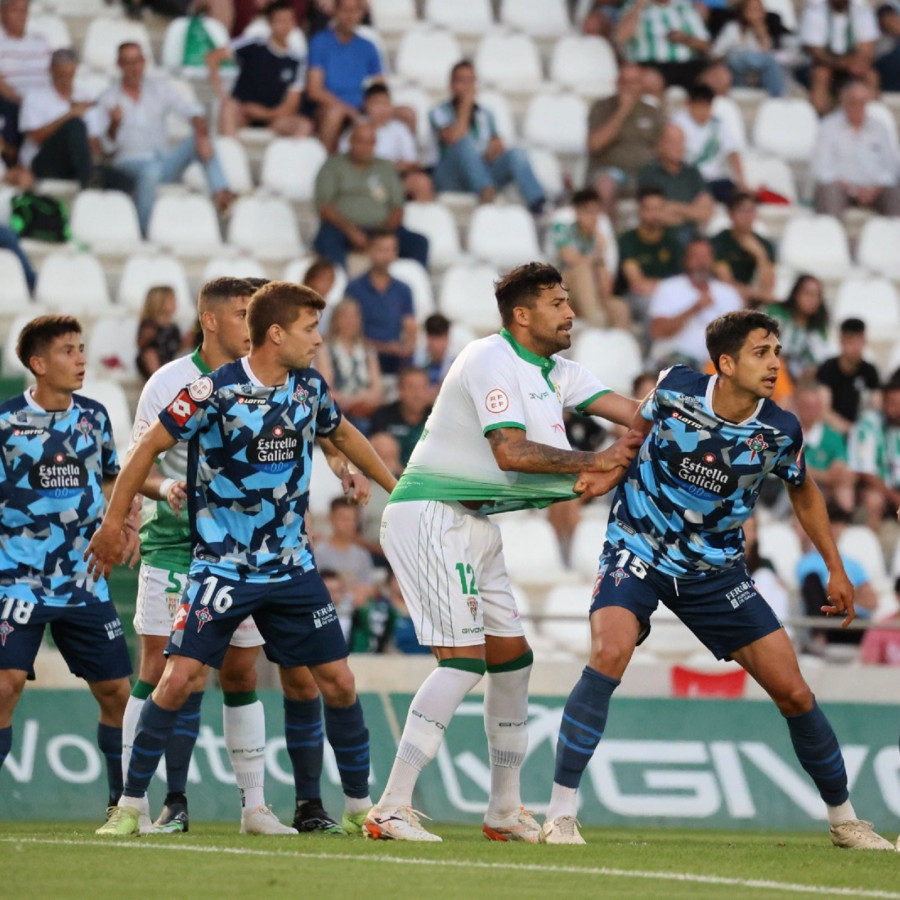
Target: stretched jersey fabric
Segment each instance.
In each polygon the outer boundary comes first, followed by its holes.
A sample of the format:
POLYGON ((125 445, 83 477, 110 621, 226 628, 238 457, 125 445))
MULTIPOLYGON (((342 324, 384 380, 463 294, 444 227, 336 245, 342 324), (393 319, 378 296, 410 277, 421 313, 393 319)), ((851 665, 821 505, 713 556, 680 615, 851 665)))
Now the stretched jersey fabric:
POLYGON ((496 428, 509 427, 524 429, 529 440, 563 449, 570 449, 563 419, 564 408, 583 409, 610 390, 579 364, 558 356, 542 357, 529 352, 506 331, 469 343, 451 365, 425 429, 389 502, 416 500, 454 500, 485 501, 484 513, 545 506, 557 500, 572 498, 575 476, 504 472, 499 468, 485 435, 496 428))
POLYGON ((771 472, 792 485, 803 485, 806 473, 802 450, 802 432, 797 418, 766 398, 760 401, 753 416, 737 424, 716 416, 711 402, 717 376, 702 375, 682 365, 662 372, 655 391, 645 403, 641 414, 654 424, 614 495, 607 534, 608 544, 626 548, 661 572, 675 577, 708 575, 742 561, 744 544, 741 523, 752 514, 764 476, 771 472))
POLYGON ((273 387, 260 384, 244 359, 223 366, 183 388, 158 418, 175 439, 188 442, 187 482, 189 487, 188 505, 193 551, 190 571, 192 578, 206 572, 255 583, 287 581, 293 573, 315 568, 303 521, 307 507, 313 444, 316 434, 327 436, 338 427, 342 416, 321 375, 313 369, 291 370, 284 385, 273 387))
POLYGON ((82 557, 90 539, 99 524, 105 505, 102 488, 104 478, 117 476, 119 468, 109 417, 103 405, 75 393, 68 411, 47 412, 38 407, 27 392, 0 405, 0 583, 4 595, 57 607, 109 601, 106 580, 92 580, 82 557))
MULTIPOLYGON (((191 535, 188 514, 176 515, 166 501, 145 500, 143 521, 140 533, 142 561, 159 568, 183 572, 188 570, 191 557, 191 535)), ((129 450, 138 442, 144 433, 185 386, 210 371, 196 350, 192 355, 179 358, 161 367, 149 377, 140 395, 129 450)), ((159 457, 157 465, 164 477, 185 480, 187 476, 187 444, 178 443, 159 457)))

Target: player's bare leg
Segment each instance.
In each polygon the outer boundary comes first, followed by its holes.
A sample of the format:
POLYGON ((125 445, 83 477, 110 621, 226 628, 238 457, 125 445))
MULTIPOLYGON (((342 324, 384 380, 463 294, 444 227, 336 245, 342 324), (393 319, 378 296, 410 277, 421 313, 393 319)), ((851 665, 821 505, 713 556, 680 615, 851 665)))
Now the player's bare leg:
POLYGON ((15 669, 0 669, 0 769, 11 748, 12 742, 12 719, 14 710, 20 698, 27 679, 27 671, 15 669))

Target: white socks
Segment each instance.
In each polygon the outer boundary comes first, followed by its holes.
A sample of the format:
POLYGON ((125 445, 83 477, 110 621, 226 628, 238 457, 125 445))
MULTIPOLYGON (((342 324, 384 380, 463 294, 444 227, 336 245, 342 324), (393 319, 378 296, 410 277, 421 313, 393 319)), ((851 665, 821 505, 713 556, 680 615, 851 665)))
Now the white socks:
POLYGON ((835 826, 844 822, 857 819, 857 815, 849 799, 838 806, 830 806, 826 804, 826 808, 829 826, 835 826))
POLYGON ((510 671, 487 673, 484 704, 484 725, 489 747, 491 768, 491 786, 490 799, 484 820, 496 822, 517 813, 521 806, 520 773, 527 749, 528 684, 532 666, 528 666, 510 671))
POLYGON ((447 666, 438 666, 421 686, 412 700, 394 763, 384 792, 377 805, 386 808, 411 806, 413 791, 420 772, 437 754, 443 740, 445 731, 456 710, 466 695, 481 679, 481 674, 447 666))
POLYGON ((242 809, 252 811, 264 804, 265 752, 266 741, 264 708, 261 701, 257 700, 253 703, 237 706, 223 705, 223 726, 225 743, 241 796, 242 809))
POLYGON ((122 737, 122 761, 123 783, 127 778, 134 740, 140 715, 146 700, 130 695, 123 714, 122 737))
POLYGON ((554 782, 552 786, 551 798, 546 813, 546 821, 551 821, 562 816, 570 816, 575 817, 577 813, 577 788, 566 787, 554 782))

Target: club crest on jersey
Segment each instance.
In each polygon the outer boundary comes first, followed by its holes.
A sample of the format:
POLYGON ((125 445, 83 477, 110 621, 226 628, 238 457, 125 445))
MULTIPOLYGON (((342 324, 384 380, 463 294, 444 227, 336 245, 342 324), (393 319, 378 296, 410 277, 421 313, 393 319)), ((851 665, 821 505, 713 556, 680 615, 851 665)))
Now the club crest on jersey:
POLYGON ((751 461, 756 459, 757 455, 769 447, 769 444, 764 439, 762 434, 757 435, 749 438, 744 441, 751 451, 751 461))
POLYGON ((0 621, 0 646, 5 647, 8 635, 14 632, 14 627, 10 625, 8 621, 4 619, 5 620, 0 621))
POLYGON ((93 429, 92 423, 83 415, 75 427, 75 430, 86 437, 92 433, 93 429))
POLYGON ((491 413, 501 413, 507 410, 509 406, 509 399, 507 394, 501 388, 496 388, 489 391, 485 399, 485 405, 487 410, 491 413))
POLYGON ((615 570, 611 574, 615 582, 615 586, 617 587, 620 585, 621 581, 630 577, 626 571, 621 567, 619 567, 615 570))
POLYGON ((477 616, 478 604, 477 600, 473 597, 467 598, 467 603, 468 607, 473 619, 473 621, 477 620, 477 616))
POLYGON ((197 629, 198 633, 202 630, 203 626, 214 619, 212 615, 207 607, 203 607, 200 609, 195 611, 195 615, 198 620, 198 624, 197 629))
POLYGON ((298 385, 293 392, 293 400, 305 406, 309 406, 309 401, 310 395, 308 390, 302 385, 298 385))

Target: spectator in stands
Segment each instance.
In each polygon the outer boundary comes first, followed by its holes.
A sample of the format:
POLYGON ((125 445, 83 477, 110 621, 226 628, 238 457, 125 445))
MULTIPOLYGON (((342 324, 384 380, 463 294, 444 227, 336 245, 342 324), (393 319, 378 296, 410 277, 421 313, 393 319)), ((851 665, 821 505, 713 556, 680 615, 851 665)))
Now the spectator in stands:
POLYGON ((825 118, 821 125, 813 155, 812 168, 815 181, 816 207, 819 212, 842 218, 848 204, 875 210, 886 216, 900 216, 900 186, 898 182, 898 168, 900 161, 889 131, 884 122, 867 112, 866 105, 872 98, 872 92, 863 81, 854 80, 847 83, 841 92, 841 107, 825 118))
POLYGON ((654 186, 662 192, 666 200, 664 212, 666 225, 677 226, 679 239, 685 244, 693 237, 697 228, 705 226, 713 214, 715 203, 698 168, 685 162, 685 133, 675 124, 669 123, 664 126, 657 148, 657 159, 638 172, 638 189, 654 186))
POLYGON ((779 322, 783 361, 791 378, 796 381, 805 375, 814 374, 829 356, 830 348, 828 336, 829 319, 821 281, 812 275, 802 273, 796 279, 785 301, 769 305, 765 311, 779 322))
POLYGON ((613 280, 606 264, 606 248, 604 239, 598 230, 601 205, 597 192, 590 187, 576 192, 571 199, 575 214, 575 222, 555 222, 552 231, 552 241, 559 265, 569 292, 569 301, 577 314, 589 324, 604 327, 629 327, 630 322, 627 307, 612 297, 613 280))
POLYGON ((632 319, 642 327, 646 326, 650 301, 661 279, 669 278, 680 274, 683 248, 675 230, 667 225, 667 202, 661 187, 650 186, 641 188, 638 194, 638 227, 619 235, 619 280, 615 291, 625 296, 632 319))
POLYGON ((830 408, 826 418, 835 430, 844 435, 848 434, 862 412, 872 406, 877 406, 880 379, 877 369, 864 358, 866 342, 866 326, 862 319, 852 317, 841 322, 839 330, 840 354, 824 361, 816 370, 816 379, 830 389, 830 408))
POLYGON ((661 365, 682 362, 700 370, 708 358, 705 339, 706 326, 721 315, 744 308, 740 296, 733 287, 713 277, 714 259, 711 245, 706 239, 694 239, 687 246, 684 257, 684 274, 660 281, 649 306, 650 336, 653 341, 650 358, 661 365))
POLYGON ((297 137, 310 135, 313 130, 313 121, 300 114, 300 105, 306 73, 305 59, 297 54, 289 45, 289 35, 296 26, 295 11, 289 0, 275 0, 265 7, 265 15, 270 27, 268 38, 262 36, 236 39, 231 46, 210 50, 206 57, 210 80, 214 91, 220 100, 219 131, 225 135, 235 135, 240 128, 251 127, 269 128, 275 135, 297 137), (219 68, 229 58, 237 62, 239 73, 230 95, 226 97, 219 68))
POLYGON ((431 653, 431 648, 420 644, 415 633, 415 628, 410 616, 398 582, 394 574, 390 571, 386 586, 387 595, 390 602, 393 614, 393 644, 396 651, 403 654, 426 654, 431 653))
POLYGON ((373 438, 380 432, 385 432, 394 438, 399 445, 400 459, 404 467, 408 461, 414 447, 420 438, 431 409, 429 398, 430 394, 428 376, 424 370, 410 367, 400 371, 398 386, 398 398, 395 402, 379 407, 372 416, 370 427, 373 438))
MULTIPOLYGON (((803 535, 808 548, 797 564, 797 580, 800 586, 805 614, 812 617, 824 617, 823 607, 829 605, 828 592, 829 575, 826 565, 820 553, 809 546, 809 538, 803 535)), ((869 619, 877 606, 877 595, 864 566, 859 561, 840 553, 846 573, 854 588, 856 618, 860 620, 869 619)), ((812 629, 810 652, 823 654, 830 645, 858 645, 862 638, 862 630, 834 628, 830 629, 812 629)), ((832 534, 836 543, 851 521, 851 515, 833 503, 827 505, 832 534)))
POLYGON ((351 499, 341 496, 331 500, 329 514, 330 534, 328 538, 316 540, 314 551, 317 567, 332 570, 341 575, 346 588, 353 593, 355 599, 363 599, 371 593, 375 574, 375 570, 370 553, 361 545, 359 535, 359 507, 351 499))
POLYGON ((616 30, 616 41, 623 49, 627 59, 659 70, 668 85, 690 86, 708 65, 707 55, 710 48, 709 36, 705 23, 694 5, 686 0, 629 0, 624 8, 616 30))
POLYGON ((341 131, 347 122, 360 122, 362 117, 363 92, 367 83, 383 80, 382 62, 376 46, 372 42, 358 34, 356 30, 362 19, 364 8, 362 0, 336 0, 332 27, 324 29, 313 36, 309 45, 309 68, 306 89, 308 99, 314 106, 314 114, 320 139, 331 154, 335 152, 341 131))
POLYGON ((418 335, 412 292, 407 284, 393 277, 390 272, 390 266, 397 259, 398 245, 396 235, 389 231, 376 231, 369 237, 367 250, 370 266, 366 272, 349 282, 345 294, 358 302, 361 311, 363 334, 378 354, 378 361, 382 374, 396 376, 401 369, 411 363, 418 335))
POLYGON ((371 124, 363 123, 354 126, 351 132, 349 153, 332 156, 324 163, 315 180, 315 201, 321 224, 313 245, 319 254, 332 262, 344 266, 348 251, 362 252, 367 249, 370 235, 375 231, 388 231, 396 233, 400 256, 415 259, 427 268, 428 240, 424 236, 408 230, 402 225, 404 196, 403 186, 392 163, 374 157, 375 129, 371 124))
MULTIPOLYGON (((0 225, 0 249, 10 250, 17 258, 22 268, 29 292, 33 294, 37 278, 36 272, 22 246, 17 233, 13 228, 5 225, 0 225)), ((21 193, 32 191, 34 180, 31 171, 21 166, 15 166, 8 169, 0 156, 0 183, 11 185, 21 193)))
MULTIPOLYGON (((361 524, 361 542, 371 553, 375 557, 381 554, 380 539, 381 520, 389 499, 388 493, 377 484, 372 484, 371 500, 360 510, 361 524)), ((402 474, 404 466, 400 456, 400 446, 398 440, 392 435, 384 431, 376 433, 372 433, 369 438, 371 445, 390 471, 398 478, 402 474)))
POLYGON ((377 354, 363 336, 363 325, 359 302, 347 296, 336 305, 329 320, 328 339, 319 350, 316 356, 316 366, 321 372, 345 416, 364 433, 368 433, 369 418, 377 407, 383 402, 383 389, 377 354))
POLYGON ((450 349, 451 321, 439 313, 433 313, 426 318, 423 325, 424 342, 420 341, 414 359, 414 365, 425 370, 428 375, 430 388, 428 401, 433 404, 445 376, 455 358, 450 349))
POLYGON ((900 92, 900 3, 896 0, 886 0, 888 1, 876 4, 876 12, 881 38, 876 47, 877 57, 875 61, 875 68, 879 75, 880 89, 885 92, 900 92))
POLYGON ((321 258, 316 258, 308 267, 302 279, 302 284, 315 290, 324 300, 333 289, 336 279, 336 273, 334 264, 328 260, 321 258))
POLYGON ((825 115, 832 107, 834 97, 849 80, 862 80, 873 92, 878 90, 878 76, 873 64, 875 42, 878 37, 878 25, 873 11, 866 0, 806 0, 801 19, 799 35, 801 44, 810 58, 810 65, 797 71, 798 79, 810 88, 810 101, 820 115, 825 115))
POLYGON ((194 159, 201 162, 214 201, 220 212, 226 211, 236 197, 229 189, 220 161, 215 153, 201 104, 188 102, 166 76, 145 77, 145 57, 139 43, 127 41, 119 45, 117 63, 122 73, 121 81, 103 92, 97 102, 90 124, 90 133, 104 150, 112 154, 114 167, 135 179, 134 196, 142 232, 146 235, 158 188, 162 184, 176 182, 194 159), (166 136, 166 118, 173 113, 190 121, 193 134, 174 146, 169 147, 166 136))
POLYGON ((870 409, 862 413, 850 432, 848 440, 848 455, 850 468, 860 477, 861 496, 866 513, 867 525, 877 532, 884 518, 893 517, 900 504, 900 378, 894 377, 883 387, 881 410, 870 409))
POLYGON ((469 60, 461 60, 452 67, 450 75, 450 98, 430 112, 430 123, 438 145, 438 159, 434 172, 434 186, 439 191, 458 191, 478 194, 481 202, 492 202, 499 188, 514 182, 528 210, 537 215, 543 212, 546 202, 543 188, 537 180, 525 151, 520 148, 507 148, 498 134, 492 113, 476 102, 477 82, 474 66, 469 60))
POLYGON ((625 63, 619 68, 616 95, 596 100, 590 108, 588 123, 588 164, 587 181, 597 189, 605 209, 615 211, 617 195, 629 196, 634 194, 638 170, 655 160, 657 146, 665 121, 662 105, 663 80, 656 70, 643 68, 635 64, 625 63))
POLYGON ((740 0, 734 8, 735 18, 724 25, 712 45, 711 56, 715 59, 723 59, 731 73, 733 86, 752 86, 754 81, 771 96, 780 97, 785 93, 787 80, 784 68, 774 53, 779 47, 783 36, 788 33, 777 13, 767 12, 762 0, 740 0))
POLYGON ((29 0, 0 0, 0 146, 6 163, 13 164, 23 137, 18 126, 19 109, 24 95, 27 91, 49 86, 51 47, 42 35, 34 33, 27 34, 26 30, 29 8, 29 0))
MULTIPOLYGON (((383 82, 377 82, 366 88, 363 106, 364 120, 375 128, 376 136, 375 157, 393 162, 403 183, 406 195, 411 200, 425 202, 434 201, 434 189, 430 177, 423 169, 420 162, 415 137, 408 125, 400 119, 396 118, 388 87, 383 82)), ((349 147, 349 135, 345 133, 340 142, 340 152, 346 152, 349 147)))
POLYGON ((184 343, 180 329, 174 319, 176 311, 176 294, 170 286, 153 286, 148 291, 140 315, 137 337, 137 345, 138 353, 136 363, 138 371, 145 380, 163 365, 173 360, 179 355, 184 343))
POLYGON ((743 189, 744 179, 739 140, 726 121, 713 114, 714 91, 707 84, 695 83, 688 90, 688 105, 672 117, 672 122, 680 128, 684 135, 685 147, 684 159, 687 164, 696 166, 705 180, 709 191, 717 201, 727 203, 736 188, 743 189))
POLYGON ((388 651, 393 637, 395 618, 395 611, 386 593, 376 589, 371 592, 354 607, 350 639, 348 646, 351 653, 384 653, 388 651))
MULTIPOLYGON (((25 138, 21 148, 20 159, 22 165, 29 167, 37 178, 75 179, 84 188, 91 182, 94 168, 85 117, 92 104, 89 100, 78 96, 73 88, 78 59, 72 49, 59 49, 52 54, 50 68, 50 84, 25 91, 19 113, 19 126, 25 138)), ((131 180, 120 176, 112 185, 128 190, 131 180)))
MULTIPOLYGON (((870 627, 865 632, 860 645, 860 661, 867 665, 881 665, 900 666, 900 627, 890 627, 900 624, 900 608, 882 621, 886 627, 870 627)), ((895 599, 900 607, 900 576, 894 582, 894 591, 895 599)))
POLYGON ((827 405, 826 389, 811 377, 806 376, 796 384, 793 400, 793 407, 802 428, 804 437, 804 456, 807 468, 826 497, 847 512, 852 512, 854 505, 854 490, 856 477, 848 466, 845 437, 833 429, 825 420, 827 405))
POLYGON ((757 201, 751 193, 739 191, 732 195, 727 204, 731 226, 718 233, 711 241, 716 261, 715 272, 718 278, 735 287, 747 307, 774 302, 775 270, 775 251, 773 243, 754 230, 757 211, 757 201))

